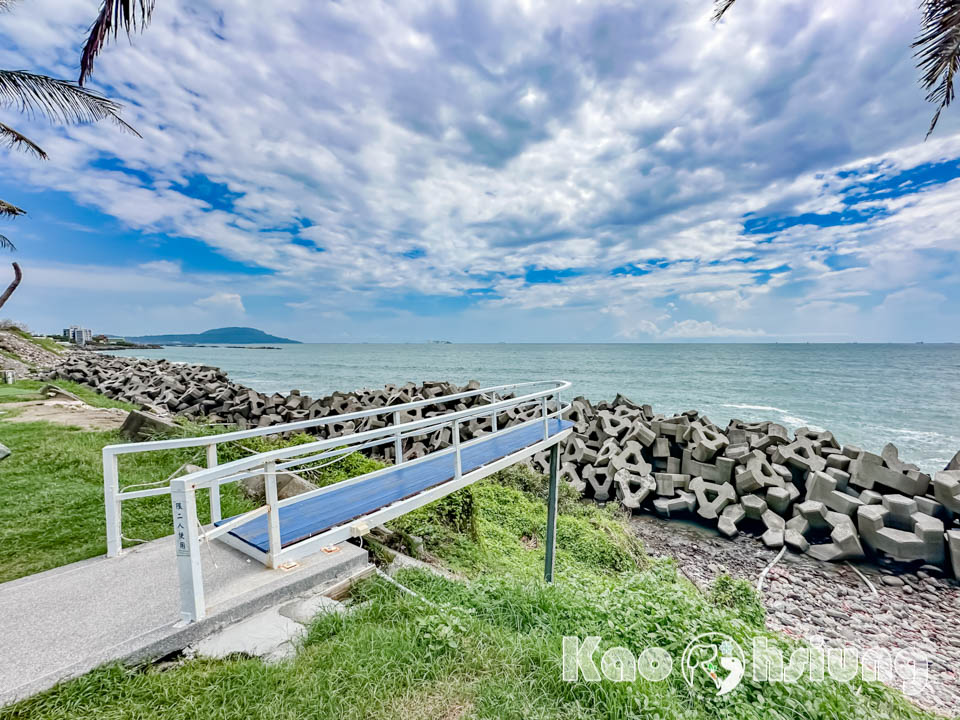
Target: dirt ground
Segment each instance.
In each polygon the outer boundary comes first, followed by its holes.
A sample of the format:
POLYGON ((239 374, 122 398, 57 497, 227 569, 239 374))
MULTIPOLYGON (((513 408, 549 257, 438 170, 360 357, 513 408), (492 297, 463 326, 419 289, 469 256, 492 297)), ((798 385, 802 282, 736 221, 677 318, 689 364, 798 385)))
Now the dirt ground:
POLYGON ((107 430, 120 428, 128 414, 123 410, 112 408, 96 408, 79 401, 49 400, 37 401, 0 404, 0 421, 27 422, 45 421, 57 424, 78 427, 84 430, 107 430))

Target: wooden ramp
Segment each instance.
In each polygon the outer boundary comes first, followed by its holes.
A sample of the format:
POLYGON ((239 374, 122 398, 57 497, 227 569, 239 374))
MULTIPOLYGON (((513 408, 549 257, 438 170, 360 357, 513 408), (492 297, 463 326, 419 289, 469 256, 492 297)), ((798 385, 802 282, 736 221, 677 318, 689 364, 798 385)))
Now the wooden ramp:
MULTIPOLYGON (((386 507, 453 480, 455 476, 455 454, 448 453, 413 463, 391 467, 353 482, 347 481, 330 487, 328 491, 279 508, 279 519, 281 547, 287 547, 335 528, 362 518, 386 507)), ((496 434, 464 447, 461 453, 461 473, 466 474, 544 440, 544 429, 540 423, 496 434)), ((265 554, 269 552, 268 518, 261 515, 231 530, 228 535, 265 554)), ((573 423, 552 418, 548 423, 548 435, 553 436, 573 427, 573 423)), ((219 526, 231 522, 233 517, 214 523, 219 526)))

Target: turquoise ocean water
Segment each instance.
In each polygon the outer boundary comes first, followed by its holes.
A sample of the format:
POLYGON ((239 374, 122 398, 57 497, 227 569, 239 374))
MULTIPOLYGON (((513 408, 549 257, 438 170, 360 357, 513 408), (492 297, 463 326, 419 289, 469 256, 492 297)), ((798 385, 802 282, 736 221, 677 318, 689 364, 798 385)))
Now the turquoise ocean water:
POLYGON ((733 416, 749 421, 770 419, 793 429, 802 425, 832 430, 839 440, 877 451, 888 441, 898 445, 902 457, 929 472, 941 468, 960 447, 960 344, 943 345, 821 344, 482 344, 306 344, 281 346, 280 350, 237 349, 224 347, 169 347, 124 354, 219 366, 235 381, 264 392, 284 392, 295 388, 315 397, 339 390, 436 379, 463 383, 474 378, 486 385, 542 379, 564 379, 573 382, 573 393, 595 400, 612 399, 619 391, 637 403, 649 403, 660 413, 697 409, 722 426, 733 416))

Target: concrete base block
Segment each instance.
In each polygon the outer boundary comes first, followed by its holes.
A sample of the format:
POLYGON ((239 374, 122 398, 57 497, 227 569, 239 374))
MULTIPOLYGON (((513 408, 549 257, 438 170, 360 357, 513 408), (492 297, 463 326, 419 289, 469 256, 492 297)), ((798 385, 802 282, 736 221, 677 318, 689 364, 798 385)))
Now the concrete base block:
POLYGON ((696 499, 695 494, 680 490, 674 498, 657 498, 653 500, 653 505, 656 512, 661 515, 668 518, 674 516, 692 513, 696 507, 696 499))
POLYGON ((740 497, 740 503, 747 518, 759 520, 768 509, 767 503, 761 496, 754 494, 750 494, 740 497))
POLYGON ((776 549, 783 547, 785 540, 785 533, 783 529, 768 529, 761 537, 762 542, 769 548, 776 549))
POLYGON ((726 483, 711 483, 700 477, 695 477, 690 481, 689 488, 696 495, 697 505, 697 513, 705 519, 716 519, 720 513, 728 504, 736 502, 737 498, 733 485, 726 483))
POLYGON ((805 439, 799 439, 790 444, 777 447, 773 457, 774 462, 810 472, 823 471, 826 467, 826 461, 816 453, 813 443, 805 439))
POLYGON ((609 500, 611 491, 613 484, 613 475, 608 473, 606 467, 600 467, 589 465, 584 467, 581 473, 582 479, 587 483, 585 489, 588 495, 592 496, 597 502, 605 502, 609 500))
POLYGON ((614 476, 617 497, 621 505, 629 509, 638 509, 642 503, 656 488, 656 484, 653 478, 648 475, 639 476, 631 474, 627 469, 619 469, 614 476))
POLYGON ((949 561, 955 577, 960 579, 960 530, 950 530, 944 535, 949 551, 949 561))
POLYGON ((765 499, 768 507, 780 515, 786 515, 793 500, 789 491, 784 487, 772 487, 767 489, 765 499))
POLYGON ((802 534, 796 530, 792 529, 785 529, 784 534, 784 543, 791 549, 801 553, 805 552, 810 548, 809 544, 802 534))
POLYGON ((952 471, 942 471, 937 473, 933 481, 935 499, 947 509, 954 513, 960 514, 960 470, 954 470, 952 471))
POLYGON ((718 528, 719 532, 729 538, 735 537, 739 532, 738 525, 746 516, 744 509, 739 503, 734 503, 726 507, 721 514, 718 523, 718 528))
POLYGON ((827 508, 853 517, 863 503, 857 498, 837 490, 838 480, 834 477, 823 472, 813 472, 807 477, 806 499, 823 503, 827 508))
POLYGON ((683 474, 661 473, 657 472, 653 476, 656 482, 656 495, 669 497, 674 496, 678 490, 687 490, 691 477, 683 474))
POLYGON ((942 521, 919 512, 915 501, 905 496, 885 496, 881 505, 864 506, 858 511, 857 520, 863 542, 874 551, 882 552, 899 561, 923 560, 930 564, 941 565, 944 561, 944 526, 942 521))
POLYGON ((929 476, 915 472, 911 475, 905 474, 893 469, 888 468, 874 461, 879 457, 863 452, 859 459, 851 461, 849 466, 850 484, 866 489, 874 489, 876 485, 880 485, 888 489, 907 496, 922 495, 926 493, 929 483, 929 476))
POLYGON ((582 493, 586 487, 586 483, 580 476, 577 464, 570 462, 566 462, 559 468, 558 475, 559 482, 564 482, 572 488, 578 493, 582 493))

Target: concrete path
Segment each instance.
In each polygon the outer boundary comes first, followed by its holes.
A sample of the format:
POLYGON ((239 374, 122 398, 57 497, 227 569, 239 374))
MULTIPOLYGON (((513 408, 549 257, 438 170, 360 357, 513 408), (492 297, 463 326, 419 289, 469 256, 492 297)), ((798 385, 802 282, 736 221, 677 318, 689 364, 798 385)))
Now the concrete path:
POLYGON ((289 570, 270 570, 243 554, 216 541, 201 546, 208 618, 186 626, 179 621, 178 588, 172 535, 128 550, 119 558, 99 557, 1 584, 0 587, 0 707, 53 686, 60 681, 79 676, 104 663, 119 660, 132 662, 158 657, 182 649, 221 628, 317 586, 334 583, 361 571, 368 563, 367 552, 344 542, 337 553, 316 555, 300 560, 298 566, 289 570))

